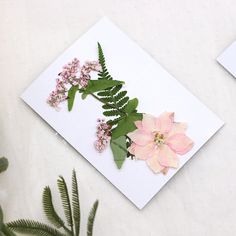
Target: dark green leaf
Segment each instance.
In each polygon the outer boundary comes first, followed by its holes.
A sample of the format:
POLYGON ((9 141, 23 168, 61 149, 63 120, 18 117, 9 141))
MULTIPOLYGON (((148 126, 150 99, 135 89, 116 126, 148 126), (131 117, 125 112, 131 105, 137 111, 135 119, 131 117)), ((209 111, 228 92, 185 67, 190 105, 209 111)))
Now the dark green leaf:
POLYGON ((115 86, 111 91, 111 94, 114 96, 115 95, 121 90, 122 86, 123 85, 117 85, 119 86, 115 86))
POLYGON ((113 109, 105 111, 103 113, 104 116, 119 116, 120 114, 121 113, 117 110, 113 109))
POLYGON ((5 157, 1 157, 0 160, 0 173, 4 171, 8 168, 8 161, 5 157))
POLYGON ((104 90, 108 88, 110 88, 121 84, 125 84, 124 83, 123 81, 111 80, 89 80, 88 85, 86 88, 87 89, 83 92, 86 94, 93 93, 104 90))
POLYGON ((135 121, 143 119, 142 118, 142 114, 140 113, 131 113, 126 117, 120 121, 119 121, 117 126, 116 128, 112 130, 112 138, 115 139, 119 138, 120 136, 124 136, 128 134, 128 133, 133 131, 137 128, 136 127, 134 123, 135 121))
POLYGON ((119 101, 117 102, 117 106, 120 108, 126 104, 128 102, 129 98, 130 97, 125 97, 123 98, 119 101))
POLYGON ((132 112, 137 108, 138 104, 138 99, 136 98, 133 99, 128 101, 127 105, 126 105, 124 110, 126 111, 124 112, 131 113, 132 112))
POLYGON ((73 86, 69 89, 68 94, 68 110, 71 111, 74 103, 75 95, 78 90, 78 86, 73 86))
POLYGON ((126 137, 124 136, 120 136, 119 138, 115 139, 111 139, 111 143, 110 143, 114 159, 115 162, 119 170, 121 168, 127 156, 127 150, 126 141, 126 137))

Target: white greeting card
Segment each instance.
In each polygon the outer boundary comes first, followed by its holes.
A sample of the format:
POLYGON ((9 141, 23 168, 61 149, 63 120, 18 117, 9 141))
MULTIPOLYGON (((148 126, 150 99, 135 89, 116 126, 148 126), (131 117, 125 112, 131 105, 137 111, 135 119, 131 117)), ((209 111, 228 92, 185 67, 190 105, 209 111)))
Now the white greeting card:
POLYGON ((223 52, 217 59, 218 62, 229 72, 235 77, 236 77, 236 42, 233 42, 230 46, 226 48, 223 52))
MULTIPOLYGON (((224 124, 221 120, 167 72, 149 55, 111 22, 107 18, 103 18, 81 37, 55 61, 22 93, 22 99, 34 110, 54 129, 116 187, 141 210, 155 195, 181 168, 216 132, 224 124), (123 88, 127 91, 130 98, 138 98, 138 110, 142 112, 141 116, 137 116, 139 121, 166 114, 170 117, 174 116, 175 122, 185 121, 189 126, 186 131, 185 141, 192 140, 191 147, 185 152, 175 151, 180 154, 178 168, 166 168, 160 173, 156 173, 156 166, 134 157, 122 161, 122 168, 118 168, 113 158, 114 150, 109 146, 99 154, 94 145, 96 137, 97 118, 102 118, 104 111, 99 100, 89 95, 82 100, 80 93, 76 94, 72 110, 68 112, 68 105, 66 101, 61 103, 59 111, 51 107, 47 102, 48 96, 55 87, 55 79, 63 66, 76 57, 79 58, 81 64, 88 60, 98 60, 97 41, 101 44, 106 60, 106 66, 114 80, 124 81, 123 88), (154 116, 146 116, 150 113, 154 116), (164 113, 168 111, 173 113, 164 113)), ((152 132, 156 146, 154 150, 159 150, 165 143, 161 132, 152 132)), ((137 112, 137 99, 132 99, 126 107, 126 116, 133 105, 133 113, 137 112)), ((134 146, 136 141, 134 134, 126 133, 134 146)), ((90 78, 96 80, 96 73, 90 78)), ((143 142, 145 137, 137 141, 143 142)), ((130 148, 130 153, 136 155, 130 148)), ((122 123, 127 126, 127 121, 122 123)), ((83 92, 85 86, 79 92, 83 92)), ((142 124, 141 130, 144 125, 144 120, 142 124)), ((162 120, 154 118, 157 121, 162 120)), ((172 123, 176 125, 181 123, 172 123)))

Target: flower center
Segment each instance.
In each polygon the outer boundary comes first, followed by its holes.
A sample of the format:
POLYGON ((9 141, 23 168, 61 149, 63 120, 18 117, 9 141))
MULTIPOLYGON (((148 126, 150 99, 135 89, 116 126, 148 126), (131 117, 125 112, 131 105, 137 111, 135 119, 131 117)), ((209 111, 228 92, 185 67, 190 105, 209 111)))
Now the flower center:
POLYGON ((157 145, 158 146, 162 145, 163 143, 164 145, 165 140, 164 139, 164 135, 160 133, 156 132, 158 133, 155 134, 154 141, 157 145))

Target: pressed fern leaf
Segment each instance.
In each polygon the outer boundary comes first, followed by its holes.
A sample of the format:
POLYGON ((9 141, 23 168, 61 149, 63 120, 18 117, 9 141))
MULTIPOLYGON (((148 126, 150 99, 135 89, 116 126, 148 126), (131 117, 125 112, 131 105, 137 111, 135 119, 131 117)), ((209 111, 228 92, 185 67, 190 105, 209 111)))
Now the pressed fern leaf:
POLYGON ((78 185, 77 181, 76 174, 75 170, 73 170, 72 177, 72 200, 73 216, 75 228, 75 236, 78 236, 80 231, 80 205, 79 198, 78 185))
POLYGON ((38 222, 37 221, 21 219, 22 220, 18 220, 8 223, 7 222, 7 227, 9 227, 9 229, 19 233, 32 235, 43 236, 66 236, 66 235, 55 229, 54 229, 48 225, 38 222))
POLYGON ((44 189, 43 194, 43 207, 45 214, 47 218, 52 224, 58 228, 63 228, 68 232, 70 232, 70 230, 66 227, 64 222, 59 216, 55 210, 54 206, 53 206, 51 190, 50 189, 47 185, 44 189))
POLYGON ((67 223, 71 228, 72 234, 74 233, 73 226, 72 212, 71 207, 69 195, 66 183, 63 177, 61 175, 57 181, 58 188, 60 193, 62 203, 65 215, 67 222, 67 223))
POLYGON ((88 216, 87 229, 87 236, 92 236, 93 232, 93 227, 96 214, 96 213, 98 206, 98 200, 96 200, 91 210, 90 211, 89 218, 88 216))
MULTIPOLYGON (((108 110, 110 111, 104 111, 104 116, 108 116, 109 117, 114 116, 114 117, 118 116, 118 118, 123 118, 125 115, 124 107, 128 102, 130 97, 126 96, 127 92, 128 91, 121 91, 122 87, 122 83, 113 87, 109 88, 106 89, 97 93, 97 95, 99 98, 101 102, 105 103, 105 105, 103 105, 103 109, 108 110), (113 109, 110 108, 112 107, 113 109)), ((98 75, 98 79, 101 80, 111 80, 113 79, 111 75, 110 75, 108 71, 105 63, 105 59, 103 51, 101 46, 98 42, 98 54, 99 62, 102 68, 98 75)), ((116 125, 117 123, 116 117, 115 119, 111 119, 108 123, 111 125, 116 125)))

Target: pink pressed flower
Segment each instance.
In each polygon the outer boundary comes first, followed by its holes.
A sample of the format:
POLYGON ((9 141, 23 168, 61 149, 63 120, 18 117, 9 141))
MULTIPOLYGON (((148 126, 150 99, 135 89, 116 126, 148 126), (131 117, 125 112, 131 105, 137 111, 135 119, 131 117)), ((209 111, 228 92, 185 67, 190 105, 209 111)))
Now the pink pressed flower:
POLYGON ((107 146, 110 140, 111 136, 111 126, 106 123, 104 119, 98 119, 97 132, 96 131, 97 140, 95 142, 95 147, 98 152, 102 152, 107 146))
POLYGON ((157 118, 144 113, 142 121, 136 121, 135 124, 137 129, 127 135, 132 141, 132 143, 128 150, 128 151, 138 159, 145 160, 150 168, 153 172, 157 173, 161 172, 165 174, 169 168, 177 168, 179 160, 177 154, 183 155, 190 151, 193 146, 193 141, 188 137, 184 134, 188 126, 184 123, 174 122, 174 113, 164 112, 157 118))
POLYGON ((47 100, 47 103, 51 106, 55 108, 57 108, 59 104, 67 99, 67 93, 70 86, 75 86, 80 85, 81 88, 86 88, 91 77, 90 74, 93 70, 97 72, 101 70, 101 66, 100 66, 99 62, 96 61, 86 62, 81 69, 79 60, 75 57, 72 61, 65 65, 63 67, 62 71, 58 74, 59 78, 55 81, 57 82, 55 90, 51 92, 47 100))
POLYGON ((82 66, 81 70, 81 74, 79 79, 79 83, 82 88, 86 88, 91 77, 90 74, 91 71, 99 72, 101 69, 101 64, 100 66, 99 62, 95 61, 88 61, 85 63, 86 64, 82 66))

